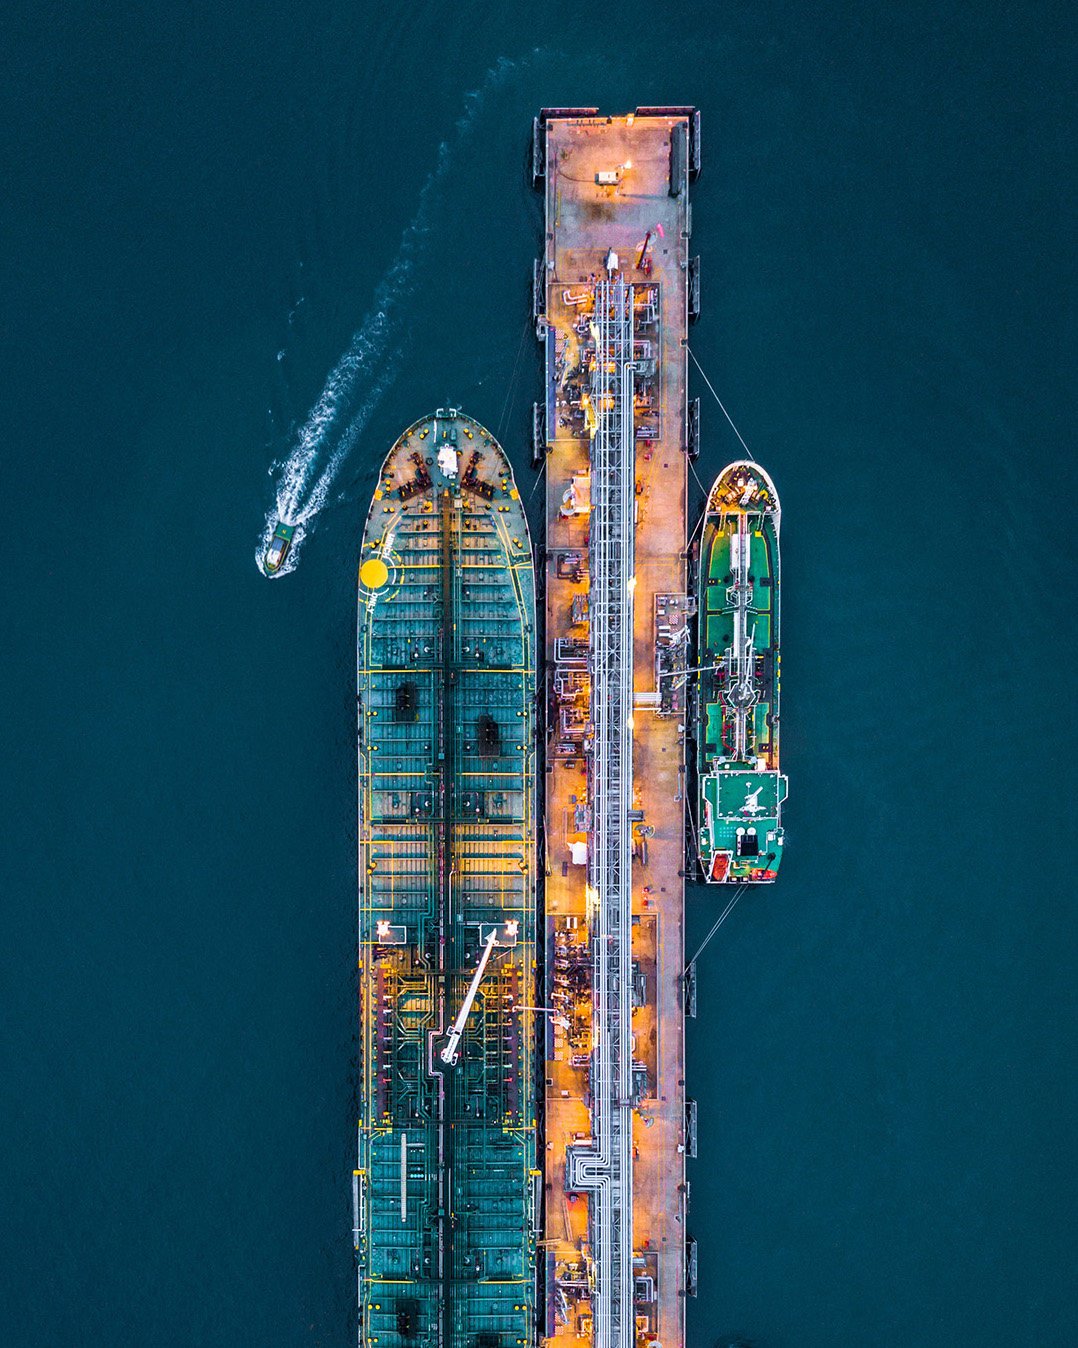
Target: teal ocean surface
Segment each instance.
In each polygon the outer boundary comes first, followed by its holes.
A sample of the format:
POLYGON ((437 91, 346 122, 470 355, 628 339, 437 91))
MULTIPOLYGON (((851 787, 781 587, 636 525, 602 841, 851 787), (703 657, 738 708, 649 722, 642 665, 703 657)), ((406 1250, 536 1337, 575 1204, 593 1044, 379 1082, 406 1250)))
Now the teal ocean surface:
MULTIPOLYGON (((31 5, 7 10, 2 115, 3 662, 0 995, 0 1345, 354 1345, 350 1175, 354 1156, 355 936, 354 574, 363 517, 382 454, 400 429, 432 407, 453 402, 500 432, 529 494, 530 404, 540 386, 539 352, 528 332, 530 278, 542 217, 523 170, 530 117, 542 104, 695 102, 703 109, 704 171, 694 191, 694 245, 702 256, 703 312, 691 345, 782 497, 787 854, 779 884, 741 901, 700 961, 699 1018, 688 1029, 688 1089, 700 1102, 700 1159, 691 1163, 691 1229, 700 1241, 700 1296, 688 1305, 689 1348, 744 1341, 758 1348, 1070 1347, 1078 1342, 1073 680, 1075 472, 1072 31, 1065 6, 724 5, 699 16, 660 6, 423 4, 31 5), (291 573, 269 583, 254 560, 277 501, 304 522, 291 573)), ((732 434, 698 379, 704 405, 703 482, 738 453, 732 434)), ((691 950, 714 919, 716 895, 693 885, 686 918, 691 950)))

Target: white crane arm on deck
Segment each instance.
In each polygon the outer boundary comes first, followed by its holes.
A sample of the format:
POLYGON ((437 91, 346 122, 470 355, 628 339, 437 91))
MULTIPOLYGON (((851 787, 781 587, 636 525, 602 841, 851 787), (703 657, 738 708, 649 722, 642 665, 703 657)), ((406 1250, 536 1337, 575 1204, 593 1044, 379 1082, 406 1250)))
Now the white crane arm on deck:
POLYGON ((495 926, 488 935, 479 964, 472 979, 459 1012, 451 1028, 447 1042, 439 1056, 444 1064, 451 1066, 457 1062, 459 1043, 463 1035, 466 1022, 483 976, 497 940, 498 930, 495 926))

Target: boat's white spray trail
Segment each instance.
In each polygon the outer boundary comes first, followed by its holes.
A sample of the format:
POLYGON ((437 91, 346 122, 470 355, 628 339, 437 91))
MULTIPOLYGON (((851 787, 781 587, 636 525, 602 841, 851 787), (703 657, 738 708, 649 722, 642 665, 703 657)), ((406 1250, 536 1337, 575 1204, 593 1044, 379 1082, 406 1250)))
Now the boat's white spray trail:
POLYGON ((264 571, 264 555, 278 521, 295 527, 295 533, 286 559, 274 577, 295 571, 305 530, 325 504, 336 477, 396 373, 400 362, 400 306, 414 291, 417 270, 430 230, 432 210, 437 192, 448 175, 454 155, 471 132, 482 111, 487 95, 505 83, 518 65, 504 57, 489 70, 479 87, 465 94, 464 109, 448 137, 439 144, 435 165, 421 188, 416 213, 403 232, 397 254, 375 291, 373 305, 325 382, 321 393, 297 433, 290 454, 271 470, 276 479, 275 502, 267 515, 255 560, 264 571))

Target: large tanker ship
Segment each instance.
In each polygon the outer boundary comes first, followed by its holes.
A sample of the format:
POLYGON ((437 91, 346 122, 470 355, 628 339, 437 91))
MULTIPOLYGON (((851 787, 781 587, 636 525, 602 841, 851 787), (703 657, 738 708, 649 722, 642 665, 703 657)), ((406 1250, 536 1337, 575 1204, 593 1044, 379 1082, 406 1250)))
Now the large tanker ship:
POLYGON ((537 1318, 535 1275, 542 1178, 536 1168, 537 1050, 534 747, 535 607, 533 564, 527 523, 508 460, 490 433, 455 409, 442 409, 405 430, 385 460, 363 536, 358 583, 359 924, 360 1046, 358 1149, 354 1194, 361 1344, 389 1348, 474 1348, 478 1345, 533 1345, 537 1318))
POLYGON ((779 696, 780 674, 779 623, 780 579, 779 534, 781 513, 778 495, 768 474, 754 462, 737 461, 723 470, 709 493, 701 544, 698 598, 700 688, 698 745, 699 855, 705 878, 711 882, 767 882, 775 880, 785 847, 780 808, 787 792, 787 780, 779 771, 779 696))

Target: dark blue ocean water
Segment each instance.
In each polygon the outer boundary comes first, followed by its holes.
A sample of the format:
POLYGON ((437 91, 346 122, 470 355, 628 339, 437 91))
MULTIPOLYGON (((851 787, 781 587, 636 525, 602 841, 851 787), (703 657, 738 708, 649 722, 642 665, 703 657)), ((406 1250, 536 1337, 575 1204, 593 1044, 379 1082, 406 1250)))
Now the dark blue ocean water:
MULTIPOLYGON (((1074 53, 1064 6, 724 6, 693 22, 660 6, 270 5, 103 6, 71 1, 6 10, 0 148, 4 656, 0 978, 0 1343, 7 1345, 347 1345, 354 1342, 350 1191, 354 1078, 353 576, 362 517, 382 450, 414 416, 450 400, 504 433, 527 494, 528 407, 538 385, 538 353, 524 331, 541 205, 523 182, 527 122, 541 104, 695 102, 704 108, 705 168, 693 198, 705 307, 691 344, 783 496, 785 761, 791 779, 788 856, 780 884, 741 903, 700 962, 700 1019, 689 1026, 689 1086, 700 1102, 701 1159, 690 1166, 702 1294, 689 1308, 689 1348, 742 1336, 758 1347, 1076 1344, 1073 758, 1074 263, 1067 248, 1076 146, 1067 98, 1074 53), (295 572, 268 584, 253 560, 267 513, 284 490, 309 517, 295 572)), ((704 387, 705 482, 736 448, 704 387)), ((690 947, 709 926, 716 898, 696 887, 689 896, 690 947)))

